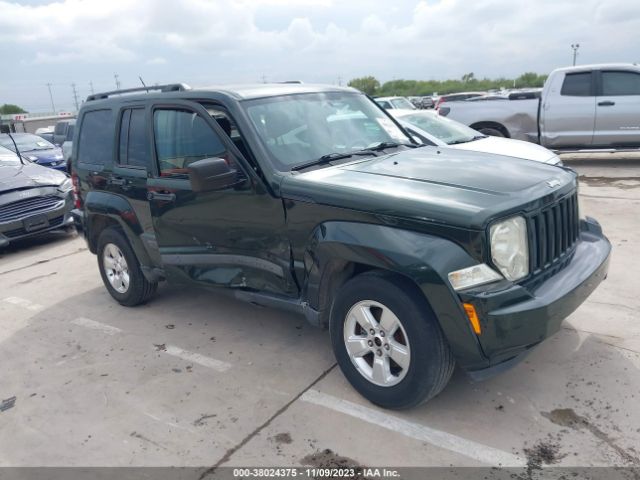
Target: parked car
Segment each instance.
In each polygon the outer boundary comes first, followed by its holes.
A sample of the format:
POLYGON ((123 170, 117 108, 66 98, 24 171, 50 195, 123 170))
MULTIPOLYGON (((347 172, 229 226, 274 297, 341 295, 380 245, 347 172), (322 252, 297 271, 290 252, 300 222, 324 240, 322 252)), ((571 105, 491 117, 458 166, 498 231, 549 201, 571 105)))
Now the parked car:
POLYGON ((53 136, 54 128, 55 127, 52 126, 48 127, 44 127, 38 128, 35 130, 35 134, 39 136, 45 140, 49 142, 53 142, 53 136))
POLYGON ((395 96, 397 97, 379 97, 374 99, 380 106, 386 110, 397 109, 417 109, 406 97, 395 96))
POLYGON ((182 85, 160 86, 90 95, 81 108, 74 140, 73 176, 77 207, 73 212, 97 261, 106 290, 120 305, 131 306, 149 301, 161 279, 226 292, 242 300, 301 313, 313 324, 328 328, 338 364, 355 389, 371 401, 386 408, 406 408, 425 401, 444 389, 456 364, 478 378, 504 369, 560 328, 563 319, 578 307, 606 276, 611 246, 595 219, 579 219, 576 174, 566 169, 484 153, 417 145, 393 119, 361 92, 350 88, 291 84, 191 89, 182 85))
POLYGON ((472 98, 485 96, 488 93, 484 92, 461 92, 457 93, 444 95, 439 96, 436 102, 435 108, 438 109, 444 102, 464 101, 472 98))
MULTIPOLYGON (((61 148, 55 146, 37 135, 28 133, 14 133, 12 135, 22 156, 26 159, 34 163, 57 170, 66 171, 66 165, 64 161, 61 148)), ((8 134, 0 134, 0 145, 15 152, 15 146, 8 134)))
POLYGON ((439 113, 487 134, 530 141, 552 149, 635 148, 640 146, 640 66, 633 64, 604 64, 562 68, 554 70, 546 81, 540 98, 535 98, 540 94, 532 93, 529 99, 510 96, 508 101, 494 102, 462 102, 450 103, 440 108, 439 113))
POLYGON ((73 130, 73 125, 75 125, 76 120, 72 118, 61 120, 56 123, 54 131, 53 140, 54 145, 61 147, 70 135, 69 134, 69 130, 73 130))
POLYGON ((67 173, 71 174, 71 157, 73 149, 73 136, 75 127, 76 119, 72 120, 69 120, 66 131, 66 136, 62 145, 62 150, 64 165, 65 163, 67 173))
POLYGON ((408 97, 412 104, 418 109, 429 109, 434 108, 435 104, 433 100, 430 96, 417 96, 415 97, 408 97))
POLYGON ((73 227, 73 219, 70 214, 73 204, 72 184, 70 179, 64 174, 21 159, 12 151, 0 146, 0 247, 5 247, 11 242, 63 227, 73 227))
POLYGON ((541 146, 527 142, 517 140, 485 135, 462 124, 441 116, 434 111, 393 110, 389 111, 402 125, 410 133, 418 137, 422 142, 430 145, 443 146, 479 152, 490 153, 556 165, 562 165, 561 160, 557 154, 541 146))

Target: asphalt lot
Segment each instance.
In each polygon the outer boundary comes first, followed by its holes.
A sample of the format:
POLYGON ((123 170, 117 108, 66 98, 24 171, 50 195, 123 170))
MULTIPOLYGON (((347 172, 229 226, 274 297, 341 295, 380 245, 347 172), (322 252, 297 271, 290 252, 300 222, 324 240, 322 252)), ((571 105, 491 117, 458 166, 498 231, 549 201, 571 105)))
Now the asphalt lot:
POLYGON ((585 214, 598 218, 614 247, 609 277, 584 305, 566 320, 561 331, 534 351, 526 361, 498 377, 474 384, 459 369, 444 392, 425 406, 404 412, 384 411, 369 404, 351 388, 335 365, 327 332, 310 327, 301 317, 244 303, 204 291, 169 289, 163 284, 153 302, 130 310, 114 303, 102 285, 95 259, 79 236, 59 232, 0 251, 0 400, 12 398, 0 413, 0 466, 285 466, 330 464, 340 455, 361 465, 434 466, 525 465, 537 451, 552 452, 550 460, 560 466, 640 466, 640 326, 636 313, 640 308, 640 292, 636 274, 640 269, 640 160, 590 160, 571 163, 581 175, 581 206, 585 214))

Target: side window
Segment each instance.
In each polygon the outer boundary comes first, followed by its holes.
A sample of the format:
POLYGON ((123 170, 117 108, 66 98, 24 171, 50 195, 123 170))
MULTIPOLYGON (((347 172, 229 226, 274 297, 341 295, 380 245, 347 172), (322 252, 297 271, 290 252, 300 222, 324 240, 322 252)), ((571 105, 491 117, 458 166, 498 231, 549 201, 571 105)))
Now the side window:
POLYGON ((566 74, 561 90, 561 95, 566 96, 593 96, 592 91, 592 76, 591 72, 583 72, 579 73, 566 74))
POLYGON ((613 71, 604 71, 602 74, 602 96, 609 96, 640 95, 640 74, 631 72, 613 71))
POLYGON ((145 110, 141 108, 123 110, 122 119, 120 126, 119 163, 122 165, 150 169, 151 164, 147 131, 145 123, 145 110))
POLYGON ((65 129, 66 123, 62 122, 58 122, 55 127, 54 132, 55 135, 62 135, 65 133, 65 129))
POLYGON ((78 162, 87 164, 98 165, 104 165, 112 163, 113 153, 113 133, 112 110, 96 110, 86 112, 83 116, 78 144, 78 162))
POLYGON ((388 110, 386 109, 391 109, 392 107, 390 103, 386 101, 379 101, 378 103, 383 109, 388 110))
POLYGON ((203 118, 196 113, 184 110, 159 109, 154 111, 154 131, 156 152, 161 176, 178 175, 184 175, 188 173, 186 168, 191 163, 205 158, 218 157, 228 159, 226 149, 223 143, 209 126, 203 118))

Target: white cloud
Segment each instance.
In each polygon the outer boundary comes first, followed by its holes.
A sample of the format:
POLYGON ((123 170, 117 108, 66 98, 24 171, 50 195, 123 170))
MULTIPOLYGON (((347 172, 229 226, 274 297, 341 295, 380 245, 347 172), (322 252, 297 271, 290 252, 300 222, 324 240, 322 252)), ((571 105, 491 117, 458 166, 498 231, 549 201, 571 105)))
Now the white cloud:
POLYGON ((165 58, 161 57, 155 57, 147 60, 146 63, 148 65, 164 65, 168 62, 167 61, 165 58))

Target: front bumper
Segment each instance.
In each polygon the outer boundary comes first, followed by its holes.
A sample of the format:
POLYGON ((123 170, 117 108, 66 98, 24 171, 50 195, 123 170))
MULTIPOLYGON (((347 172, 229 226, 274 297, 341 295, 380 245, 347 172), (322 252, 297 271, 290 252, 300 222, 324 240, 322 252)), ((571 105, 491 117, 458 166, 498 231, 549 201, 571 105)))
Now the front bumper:
MULTIPOLYGON (((607 276, 611 245, 594 219, 581 220, 580 237, 573 252, 558 265, 559 270, 542 280, 534 278, 522 285, 509 284, 505 285, 499 284, 461 293, 461 299, 474 305, 481 319, 482 334, 477 337, 482 350, 488 361, 486 367, 497 371, 501 370, 500 365, 504 362, 514 363, 515 358, 527 352, 533 347, 559 330, 563 319, 575 311, 607 276)), ((480 372, 476 372, 478 376, 485 376, 480 372)), ((540 275, 550 275, 544 272, 540 275)))
POLYGON ((38 211, 11 221, 0 223, 0 247, 6 246, 11 242, 37 235, 53 230, 73 225, 73 221, 70 214, 73 203, 73 196, 69 193, 68 195, 60 197, 60 203, 54 207, 49 209, 38 211))

